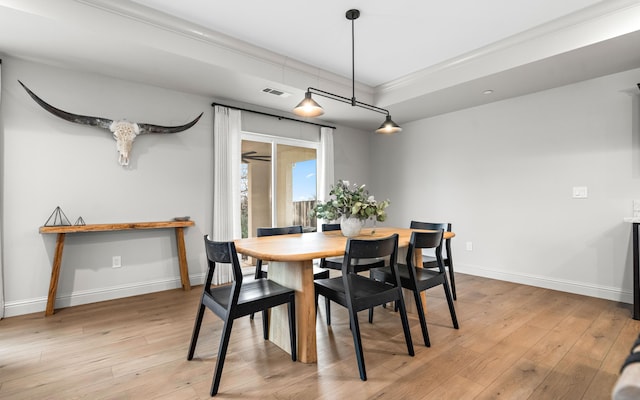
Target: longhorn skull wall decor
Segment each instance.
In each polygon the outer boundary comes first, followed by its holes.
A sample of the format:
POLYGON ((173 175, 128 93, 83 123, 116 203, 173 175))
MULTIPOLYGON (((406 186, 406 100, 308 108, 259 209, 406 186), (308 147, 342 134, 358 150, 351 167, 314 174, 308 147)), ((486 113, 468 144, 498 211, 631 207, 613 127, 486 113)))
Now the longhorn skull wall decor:
POLYGON ((133 142, 138 135, 154 133, 177 133, 188 129, 196 124, 203 114, 202 113, 192 121, 184 125, 178 126, 163 126, 130 122, 123 120, 116 121, 104 118, 73 114, 59 109, 50 105, 40 98, 19 80, 18 81, 31 97, 43 108, 56 116, 68 121, 81 124, 94 126, 111 131, 116 142, 117 150, 119 154, 118 160, 121 166, 127 166, 129 162, 129 154, 131 150, 133 142))

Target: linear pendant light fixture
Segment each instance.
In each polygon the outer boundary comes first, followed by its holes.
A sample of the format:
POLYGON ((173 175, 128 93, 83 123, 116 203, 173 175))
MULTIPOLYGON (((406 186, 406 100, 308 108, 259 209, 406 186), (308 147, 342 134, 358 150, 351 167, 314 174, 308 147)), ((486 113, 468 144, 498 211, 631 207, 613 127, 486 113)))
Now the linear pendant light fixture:
POLYGON ((316 117, 324 114, 323 108, 312 98, 312 94, 349 104, 383 114, 387 114, 385 120, 382 124, 376 131, 376 133, 383 134, 391 134, 399 132, 403 129, 393 121, 388 110, 358 101, 355 96, 355 79, 354 22, 360 15, 360 11, 356 9, 351 9, 346 12, 346 18, 351 21, 352 25, 352 98, 348 98, 311 87, 308 88, 305 94, 305 98, 293 109, 293 113, 299 116, 308 117, 316 117))

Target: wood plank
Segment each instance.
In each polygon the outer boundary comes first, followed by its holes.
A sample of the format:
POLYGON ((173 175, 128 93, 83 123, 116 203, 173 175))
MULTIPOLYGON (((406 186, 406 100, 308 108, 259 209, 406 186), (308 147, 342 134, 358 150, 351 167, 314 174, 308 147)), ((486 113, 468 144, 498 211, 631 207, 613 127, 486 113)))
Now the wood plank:
POLYGON ((191 290, 190 279, 189 279, 187 258, 186 253, 186 248, 184 238, 184 227, 176 227, 175 230, 177 248, 178 252, 179 270, 180 270, 181 282, 183 290, 191 290))
POLYGON ((39 233, 43 234, 56 233, 78 233, 85 232, 108 231, 134 230, 147 229, 181 228, 182 228, 196 225, 193 221, 187 220, 189 221, 170 221, 148 222, 137 222, 117 223, 95 224, 80 225, 64 226, 41 226, 39 229, 39 233))
MULTIPOLYGON (((317 319, 317 363, 293 363, 288 354, 271 342, 263 340, 261 314, 254 319, 240 318, 234 323, 218 399, 347 399, 351 400, 408 398, 413 399, 608 399, 619 369, 640 329, 640 321, 629 319, 627 306, 620 303, 525 286, 457 273, 459 330, 452 329, 445 300, 431 297, 427 320, 433 347, 421 345, 419 321, 414 315, 409 318, 416 353, 414 357, 407 356, 398 315, 390 309, 376 308, 374 324, 367 324, 367 312, 359 314, 368 382, 359 379, 347 311, 334 305, 331 326, 326 325, 322 306, 317 319)), ((179 289, 66 308, 47 318, 34 314, 0 319, 0 398, 7 400, 42 398, 99 400, 103 399, 208 398, 223 322, 211 312, 206 312, 194 360, 186 361, 186 355, 202 288, 188 292, 179 289)))
POLYGON ((45 316, 49 316, 54 313, 55 305, 55 300, 58 284, 61 266, 64 245, 65 237, 65 233, 58 233, 57 237, 56 246, 52 268, 48 293, 48 298, 46 307, 45 312, 45 316))
MULTIPOLYGON (((316 329, 315 300, 313 278, 313 269, 312 260, 297 263, 270 261, 269 266, 269 279, 273 280, 296 291, 296 311, 298 358, 302 363, 313 363, 317 362, 315 333, 316 329)), ((270 339, 277 345, 291 354, 287 306, 283 305, 272 309, 270 315, 271 319, 270 326, 270 339)))
POLYGON ((570 352, 553 368, 532 394, 531 398, 536 399, 540 398, 559 399, 571 399, 582 398, 599 369, 600 362, 594 359, 575 353, 570 352))
MULTIPOLYGON (((267 261, 302 261, 343 255, 346 246, 347 238, 343 236, 340 231, 331 231, 327 232, 312 232, 308 233, 258 237, 235 240, 236 252, 267 261)), ((370 228, 363 229, 357 238, 365 240, 385 238, 395 233, 399 233, 399 248, 408 246, 411 234, 414 230, 406 228, 378 227, 373 234, 370 228)), ((450 238, 456 235, 452 232, 445 232, 445 237, 450 238)))

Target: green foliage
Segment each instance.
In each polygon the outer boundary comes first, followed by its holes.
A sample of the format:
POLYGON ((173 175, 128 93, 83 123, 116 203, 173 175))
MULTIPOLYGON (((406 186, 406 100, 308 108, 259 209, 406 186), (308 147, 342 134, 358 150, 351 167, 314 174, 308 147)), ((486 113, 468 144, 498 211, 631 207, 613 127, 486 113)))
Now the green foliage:
POLYGON ((379 222, 385 221, 387 216, 385 209, 390 205, 389 199, 379 202, 376 201, 374 196, 369 194, 364 185, 359 186, 355 184, 351 185, 348 181, 339 180, 336 185, 332 186, 329 194, 331 198, 326 202, 318 202, 311 212, 311 216, 330 221, 337 220, 343 216, 348 217, 354 217, 361 220, 374 219, 379 222))

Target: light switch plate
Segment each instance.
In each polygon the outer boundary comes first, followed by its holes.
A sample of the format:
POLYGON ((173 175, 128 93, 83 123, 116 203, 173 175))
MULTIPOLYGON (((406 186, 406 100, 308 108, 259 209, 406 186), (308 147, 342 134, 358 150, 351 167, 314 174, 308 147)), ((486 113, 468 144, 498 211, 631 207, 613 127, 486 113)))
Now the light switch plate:
POLYGON ((573 198, 580 199, 587 198, 588 196, 588 192, 587 187, 583 186, 579 186, 581 187, 573 187, 573 198))

